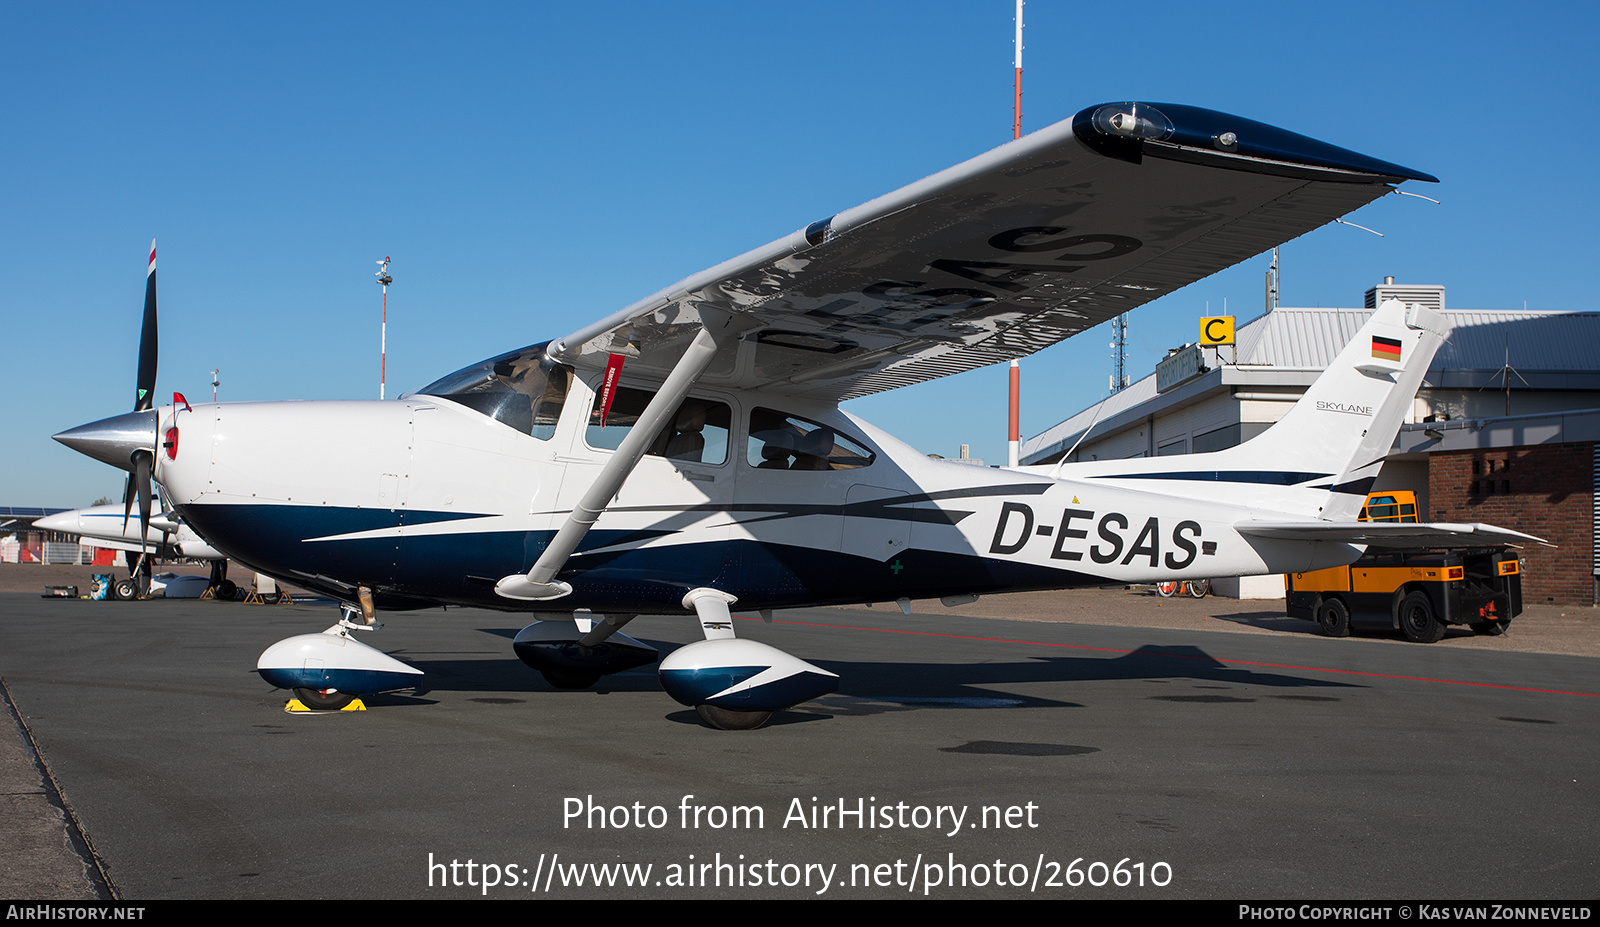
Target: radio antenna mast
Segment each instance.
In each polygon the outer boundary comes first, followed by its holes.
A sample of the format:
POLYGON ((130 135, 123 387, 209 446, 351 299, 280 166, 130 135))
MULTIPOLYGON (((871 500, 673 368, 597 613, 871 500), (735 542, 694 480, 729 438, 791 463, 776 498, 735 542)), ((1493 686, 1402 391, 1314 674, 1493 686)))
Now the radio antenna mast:
POLYGON ((1267 312, 1271 312, 1279 306, 1280 285, 1279 276, 1280 272, 1279 251, 1275 246, 1272 252, 1272 260, 1266 275, 1266 281, 1265 308, 1267 312))

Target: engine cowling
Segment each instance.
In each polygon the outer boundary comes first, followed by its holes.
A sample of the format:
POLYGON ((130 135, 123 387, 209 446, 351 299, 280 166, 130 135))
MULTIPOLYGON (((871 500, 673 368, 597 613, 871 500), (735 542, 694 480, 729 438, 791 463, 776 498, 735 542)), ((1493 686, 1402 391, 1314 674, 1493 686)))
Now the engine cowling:
POLYGON ((752 640, 726 638, 694 642, 677 649, 661 662, 659 673, 663 688, 677 701, 688 706, 710 705, 740 711, 778 711, 837 690, 839 676, 768 645, 752 640))

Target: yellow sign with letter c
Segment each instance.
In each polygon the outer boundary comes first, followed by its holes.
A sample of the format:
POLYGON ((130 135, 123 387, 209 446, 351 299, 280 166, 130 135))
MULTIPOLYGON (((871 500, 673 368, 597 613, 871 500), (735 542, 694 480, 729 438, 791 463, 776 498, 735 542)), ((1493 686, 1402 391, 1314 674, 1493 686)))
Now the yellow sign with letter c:
POLYGON ((1207 345, 1235 344, 1235 317, 1229 316, 1222 317, 1206 317, 1201 319, 1201 331, 1200 344, 1207 345))

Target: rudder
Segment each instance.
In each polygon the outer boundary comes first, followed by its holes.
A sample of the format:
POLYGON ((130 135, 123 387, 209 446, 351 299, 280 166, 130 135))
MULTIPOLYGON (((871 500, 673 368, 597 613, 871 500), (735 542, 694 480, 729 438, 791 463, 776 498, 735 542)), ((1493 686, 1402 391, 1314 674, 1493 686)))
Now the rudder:
POLYGON ((1434 355, 1451 328, 1442 315, 1424 307, 1388 300, 1382 304, 1282 420, 1251 440, 1224 452, 1257 469, 1338 474, 1330 483, 1307 488, 1325 488, 1330 492, 1317 515, 1329 521, 1353 521, 1392 444, 1434 355))

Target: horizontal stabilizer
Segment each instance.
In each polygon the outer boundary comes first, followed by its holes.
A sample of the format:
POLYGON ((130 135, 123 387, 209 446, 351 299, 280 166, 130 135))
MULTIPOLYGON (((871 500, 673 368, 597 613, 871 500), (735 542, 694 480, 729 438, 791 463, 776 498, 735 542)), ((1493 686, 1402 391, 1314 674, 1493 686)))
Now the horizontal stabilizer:
POLYGON ((1235 529, 1243 535, 1283 540, 1340 542, 1382 548, 1424 547, 1461 548, 1505 544, 1516 545, 1534 543, 1554 546, 1540 538, 1513 530, 1485 524, 1426 523, 1308 522, 1247 522, 1236 524, 1235 529))

